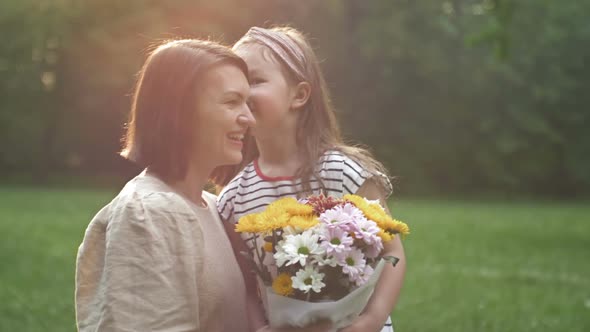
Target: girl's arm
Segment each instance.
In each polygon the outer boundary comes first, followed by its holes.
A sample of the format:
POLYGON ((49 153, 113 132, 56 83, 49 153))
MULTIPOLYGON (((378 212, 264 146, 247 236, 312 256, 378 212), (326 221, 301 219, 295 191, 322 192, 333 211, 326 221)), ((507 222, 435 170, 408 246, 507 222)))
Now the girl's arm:
MULTIPOLYGON (((391 264, 386 264, 378 281, 374 291, 362 314, 349 326, 341 330, 341 332, 351 332, 360 331, 364 332, 381 331, 384 324, 394 308, 401 290, 406 269, 406 262, 403 245, 398 235, 393 240, 384 244, 384 256, 394 256, 400 259, 395 267, 391 264)), ((380 202, 384 207, 388 214, 390 214, 387 204, 383 189, 372 179, 368 179, 359 189, 356 194, 371 200, 379 199, 380 202)))

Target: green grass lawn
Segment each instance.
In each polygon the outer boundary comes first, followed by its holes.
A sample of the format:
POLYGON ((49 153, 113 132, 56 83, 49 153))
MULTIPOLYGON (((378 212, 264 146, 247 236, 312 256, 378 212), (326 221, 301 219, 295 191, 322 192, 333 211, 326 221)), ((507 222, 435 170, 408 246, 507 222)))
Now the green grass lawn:
MULTIPOLYGON (((405 240, 408 270, 402 295, 393 317, 396 331, 590 331, 590 204, 577 203, 523 202, 518 203, 403 200, 392 204, 394 215, 410 224, 413 233, 405 240)), ((73 289, 75 255, 87 224, 92 216, 115 195, 114 191, 32 189, 15 187, 0 189, 0 331, 74 331, 73 289)))

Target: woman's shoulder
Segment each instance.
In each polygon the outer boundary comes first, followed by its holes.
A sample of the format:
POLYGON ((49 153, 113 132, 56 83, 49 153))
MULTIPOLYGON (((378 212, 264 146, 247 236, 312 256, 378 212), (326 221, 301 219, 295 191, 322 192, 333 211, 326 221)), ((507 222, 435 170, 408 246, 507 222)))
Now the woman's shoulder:
POLYGON ((190 207, 182 196, 172 190, 163 182, 153 176, 147 176, 144 174, 136 177, 128 182, 121 191, 109 204, 109 209, 112 214, 116 213, 124 215, 128 218, 142 220, 151 216, 190 215, 191 211, 190 207))

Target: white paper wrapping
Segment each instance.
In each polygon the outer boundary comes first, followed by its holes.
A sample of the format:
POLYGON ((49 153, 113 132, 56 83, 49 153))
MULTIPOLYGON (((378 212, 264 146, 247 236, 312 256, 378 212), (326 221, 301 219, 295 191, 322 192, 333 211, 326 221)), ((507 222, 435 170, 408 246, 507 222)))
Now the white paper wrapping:
POLYGON ((266 298, 263 300, 268 314, 271 327, 282 327, 287 326, 300 327, 304 327, 320 320, 327 319, 331 320, 334 328, 333 331, 350 325, 355 318, 358 317, 365 307, 372 294, 383 268, 388 262, 383 259, 381 259, 375 268, 374 273, 364 285, 356 289, 349 294, 337 301, 313 303, 295 299, 275 294, 270 286, 265 286, 265 294, 266 298))

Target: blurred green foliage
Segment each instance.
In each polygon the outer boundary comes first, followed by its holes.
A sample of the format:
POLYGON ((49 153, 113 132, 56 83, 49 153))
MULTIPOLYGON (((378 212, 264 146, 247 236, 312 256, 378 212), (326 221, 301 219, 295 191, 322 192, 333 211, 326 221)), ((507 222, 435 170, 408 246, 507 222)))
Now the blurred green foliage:
POLYGON ((421 0, 352 0, 298 1, 276 0, 163 1, 67 0, 4 0, 0 5, 0 77, 0 170, 7 175, 19 169, 42 181, 52 172, 92 173, 99 171, 119 172, 127 166, 115 155, 129 107, 134 78, 148 50, 155 41, 178 36, 218 39, 230 45, 252 25, 290 24, 308 33, 320 57, 347 136, 370 146, 398 178, 398 191, 410 193, 519 193, 571 197, 590 193, 590 134, 584 127, 590 118, 589 95, 585 89, 590 80, 590 23, 585 16, 590 10, 590 0, 559 2, 547 0, 421 0))

